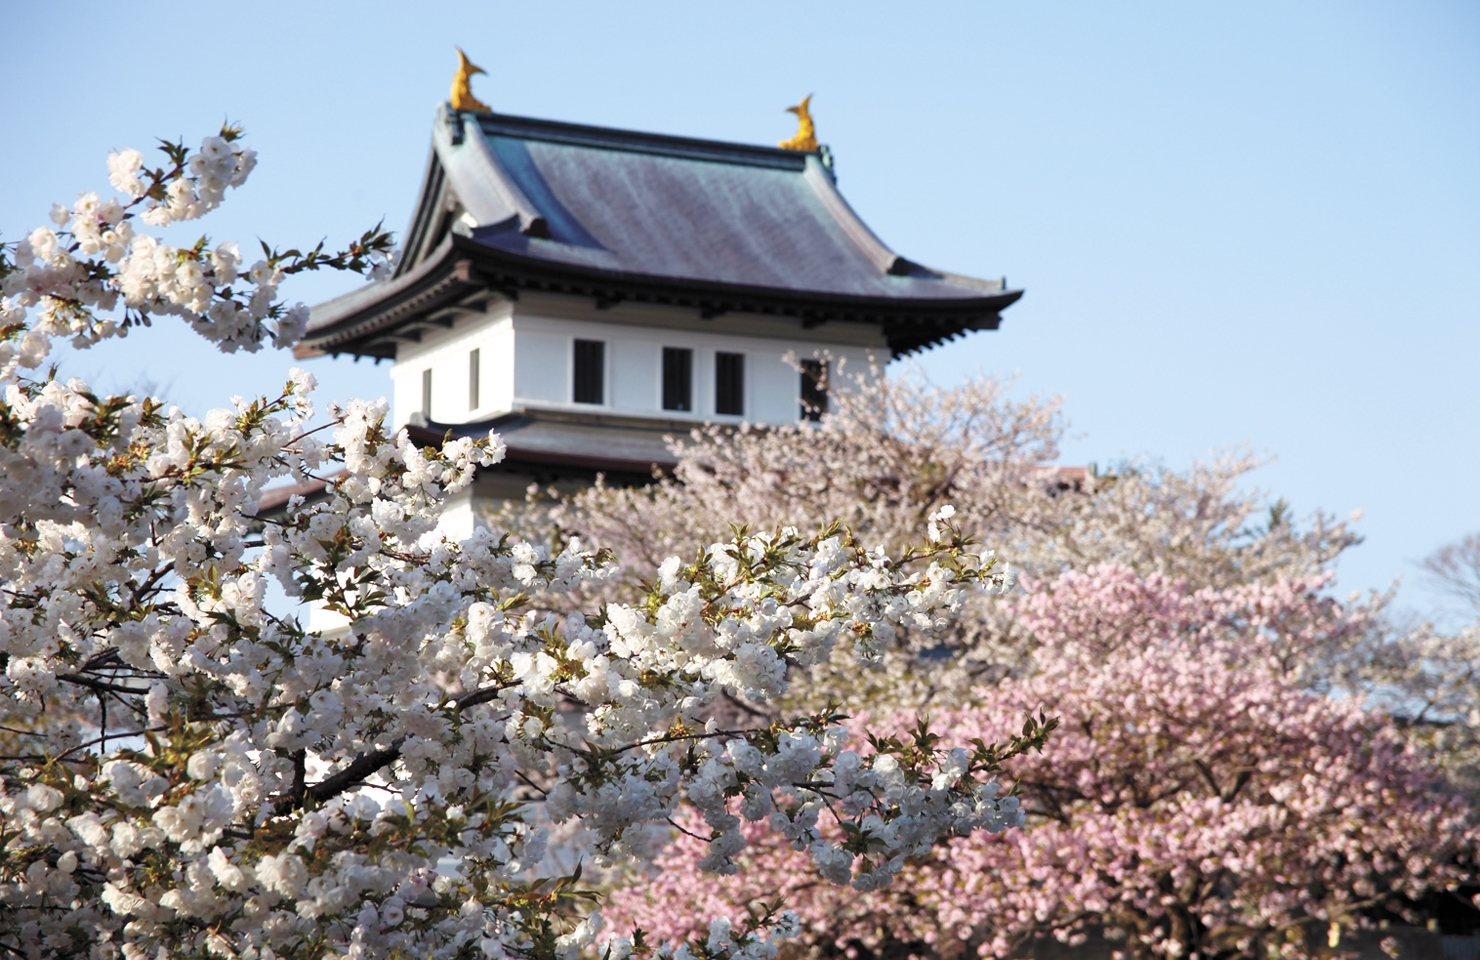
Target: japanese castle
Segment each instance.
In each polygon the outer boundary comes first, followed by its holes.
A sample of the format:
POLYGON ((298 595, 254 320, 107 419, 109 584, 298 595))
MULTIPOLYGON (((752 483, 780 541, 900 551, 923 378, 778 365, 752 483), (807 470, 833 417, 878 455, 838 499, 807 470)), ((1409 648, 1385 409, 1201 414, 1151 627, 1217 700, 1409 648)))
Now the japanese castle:
POLYGON ((797 108, 804 132, 780 148, 674 137, 498 114, 472 99, 464 84, 434 119, 431 154, 395 274, 315 308, 298 356, 347 355, 392 360, 394 422, 425 442, 498 430, 508 445, 506 462, 479 477, 473 498, 518 499, 530 483, 583 487, 601 472, 613 483, 643 483, 674 461, 663 439, 706 423, 784 424, 817 417, 826 407, 829 370, 861 371, 975 330, 996 329, 1002 311, 1022 295, 1003 283, 931 270, 890 250, 838 193, 827 148, 816 143, 806 102, 797 108))

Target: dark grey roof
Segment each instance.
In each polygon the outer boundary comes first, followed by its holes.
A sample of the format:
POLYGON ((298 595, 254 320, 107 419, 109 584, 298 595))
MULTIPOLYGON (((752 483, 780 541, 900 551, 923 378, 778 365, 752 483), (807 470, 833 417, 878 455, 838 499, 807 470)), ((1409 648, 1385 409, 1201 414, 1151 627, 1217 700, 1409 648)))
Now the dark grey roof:
POLYGON ((796 315, 811 321, 843 320, 882 323, 897 352, 905 352, 966 330, 996 327, 999 312, 1022 295, 1003 284, 931 270, 895 254, 852 212, 819 154, 655 135, 499 115, 454 112, 444 107, 434 128, 433 153, 396 277, 315 309, 307 342, 311 351, 374 353, 373 338, 445 304, 491 288, 510 295, 531 288, 587 294, 608 302, 630 299, 695 306, 709 316, 729 310, 796 315), (461 282, 450 278, 454 263, 463 263, 461 282))
POLYGON ((627 417, 575 411, 521 409, 476 423, 445 424, 426 421, 419 417, 405 428, 412 442, 439 447, 446 437, 485 437, 495 429, 506 445, 505 458, 493 468, 480 471, 480 476, 486 473, 517 474, 543 484, 575 479, 589 485, 601 474, 611 486, 642 486, 672 471, 678 460, 668 446, 668 436, 685 436, 696 427, 694 423, 627 417))
POLYGON ((414 441, 439 443, 448 433, 455 437, 485 437, 495 428, 507 447, 507 459, 530 464, 569 465, 650 474, 654 467, 667 471, 678 462, 667 443, 667 436, 685 436, 699 425, 694 423, 591 413, 538 409, 520 409, 478 422, 447 424, 417 418, 408 429, 414 441))

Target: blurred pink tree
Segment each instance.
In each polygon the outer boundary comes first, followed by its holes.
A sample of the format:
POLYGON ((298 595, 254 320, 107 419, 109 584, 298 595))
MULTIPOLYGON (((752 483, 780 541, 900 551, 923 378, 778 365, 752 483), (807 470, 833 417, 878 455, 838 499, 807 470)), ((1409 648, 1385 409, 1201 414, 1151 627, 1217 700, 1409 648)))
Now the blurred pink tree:
MULTIPOLYGON (((1354 698, 1334 699, 1311 692, 1301 676, 1311 654, 1369 629, 1369 612, 1346 610, 1318 593, 1322 581, 1288 580, 1237 588, 1189 590, 1163 577, 1106 565, 1068 574, 1018 601, 1018 613, 1036 643, 1032 673, 977 692, 971 705, 935 716, 934 729, 953 743, 1011 733, 1025 711, 1045 710, 1063 718, 1048 753, 1020 758, 1013 767, 1030 830, 956 839, 906 868, 887 889, 866 893, 816 883, 805 852, 796 852, 756 823, 738 886, 696 871, 705 843, 682 834, 661 854, 652 877, 617 893, 607 915, 614 930, 637 924, 664 941, 698 935, 693 918, 725 913, 742 917, 748 903, 780 897, 801 914, 813 954, 858 957, 1004 955, 1037 936, 1077 943, 1103 932, 1122 956, 1215 958, 1275 954, 1298 958, 1328 947, 1376 905, 1452 886, 1461 878, 1457 858, 1473 848, 1476 833, 1466 803, 1446 789, 1443 776, 1382 713, 1368 711, 1354 698)), ((872 730, 905 727, 911 717, 870 717, 872 730)))

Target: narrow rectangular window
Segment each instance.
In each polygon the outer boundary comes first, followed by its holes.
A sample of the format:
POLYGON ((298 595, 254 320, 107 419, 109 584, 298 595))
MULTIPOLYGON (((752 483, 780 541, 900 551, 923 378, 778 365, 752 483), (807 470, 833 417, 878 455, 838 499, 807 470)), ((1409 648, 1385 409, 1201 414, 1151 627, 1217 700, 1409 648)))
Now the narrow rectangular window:
POLYGON ((692 411, 692 371, 693 351, 689 349, 664 347, 663 352, 662 377, 662 405, 665 410, 692 411))
POLYGON ((818 421, 827 409, 827 362, 819 360, 802 360, 801 365, 801 416, 803 420, 818 421))
POLYGON ((424 417, 429 420, 431 419, 432 398, 432 368, 427 368, 422 372, 421 408, 421 412, 424 417))
POLYGON ((469 359, 469 410, 476 410, 480 404, 480 349, 475 349, 470 352, 469 359))
POLYGON ((573 400, 578 403, 597 404, 604 404, 604 342, 583 340, 574 340, 574 357, 573 400))
POLYGON ((743 416, 745 412, 744 405, 744 354, 719 352, 716 355, 715 380, 715 410, 716 414, 743 416))

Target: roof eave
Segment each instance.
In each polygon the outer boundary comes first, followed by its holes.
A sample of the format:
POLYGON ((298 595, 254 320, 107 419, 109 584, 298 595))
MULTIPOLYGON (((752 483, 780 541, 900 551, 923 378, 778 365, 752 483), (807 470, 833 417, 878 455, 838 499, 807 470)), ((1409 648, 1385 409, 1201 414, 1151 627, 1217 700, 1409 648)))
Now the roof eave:
POLYGON ((327 354, 346 353, 393 358, 394 354, 360 349, 370 338, 395 332, 449 303, 485 289, 485 284, 475 277, 469 259, 458 256, 453 234, 449 234, 421 263, 407 273, 365 289, 363 297, 342 297, 315 308, 312 313, 308 333, 294 349, 295 357, 303 358, 327 354))
MULTIPOLYGON (((498 464, 505 469, 516 469, 522 466, 571 468, 595 472, 608 472, 651 476, 654 470, 670 474, 677 462, 676 458, 652 459, 636 459, 563 452, 537 448, 527 448, 511 442, 506 448, 504 457, 498 464)), ((447 432, 408 424, 404 429, 412 443, 439 448, 447 437, 447 432)))
POLYGON ((461 235, 451 234, 410 273, 387 283, 376 297, 356 302, 354 309, 314 318, 310 332, 296 352, 299 357, 341 352, 390 357, 389 351, 365 349, 373 339, 383 337, 468 294, 484 289, 514 299, 522 289, 591 297, 609 305, 629 300, 696 308, 706 317, 732 312, 795 316, 808 326, 834 321, 881 324, 894 356, 903 356, 972 330, 997 329, 1002 311, 1021 298, 1023 291, 1013 290, 962 298, 894 298, 808 292, 637 274, 549 262, 500 250, 461 235))

